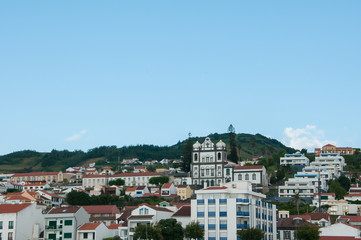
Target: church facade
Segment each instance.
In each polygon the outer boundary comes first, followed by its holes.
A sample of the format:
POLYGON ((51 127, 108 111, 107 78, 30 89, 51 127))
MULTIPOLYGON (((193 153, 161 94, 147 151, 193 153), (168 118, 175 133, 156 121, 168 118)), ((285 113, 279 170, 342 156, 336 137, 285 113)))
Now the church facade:
POLYGON ((214 144, 208 136, 202 144, 197 141, 193 146, 192 158, 191 169, 191 173, 192 183, 196 185, 201 185, 205 187, 212 186, 220 186, 221 184, 226 182, 226 178, 224 169, 227 164, 227 154, 226 145, 221 139, 218 143, 214 144))

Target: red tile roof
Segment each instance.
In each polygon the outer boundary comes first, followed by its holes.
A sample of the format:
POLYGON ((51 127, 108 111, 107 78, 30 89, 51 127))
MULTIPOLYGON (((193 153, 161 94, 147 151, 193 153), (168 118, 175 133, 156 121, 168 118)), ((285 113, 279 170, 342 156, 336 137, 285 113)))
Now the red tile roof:
POLYGON ((149 218, 153 218, 154 215, 133 215, 128 218, 129 219, 134 219, 149 218))
POLYGON ((254 169, 261 169, 265 166, 261 165, 253 165, 251 166, 237 166, 236 165, 235 170, 246 170, 251 169, 249 170, 254 169))
POLYGON ((123 177, 138 176, 161 176, 163 175, 158 173, 152 172, 141 172, 137 173, 123 173, 111 176, 112 177, 123 177))
POLYGON ((340 219, 348 219, 348 222, 361 222, 361 216, 340 216, 340 219))
POLYGON ((30 176, 36 176, 51 175, 56 175, 60 172, 31 172, 27 173, 16 173, 13 175, 11 176, 14 177, 30 176))
POLYGON ((349 194, 344 197, 361 197, 361 193, 351 193, 353 194, 349 194))
POLYGON ((46 191, 40 190, 38 191, 41 192, 42 192, 52 197, 57 198, 63 198, 63 197, 56 194, 51 193, 46 191))
POLYGON ((75 213, 82 207, 74 206, 69 206, 71 207, 66 207, 54 208, 49 211, 48 214, 62 214, 71 213, 75 213))
POLYGON ((169 188, 174 184, 170 183, 167 183, 163 184, 162 188, 169 188))
POLYGON ((30 203, 25 203, 23 204, 0 204, 0 214, 9 213, 15 213, 19 212, 28 207, 32 204, 30 203))
POLYGON ((90 205, 86 206, 83 206, 84 210, 90 214, 110 214, 114 215, 116 214, 120 214, 120 212, 116 205, 90 205))
POLYGON ((77 229, 79 230, 94 230, 102 223, 86 223, 84 224, 77 229))
POLYGON ((182 206, 177 212, 172 215, 172 217, 190 217, 191 215, 191 206, 189 205, 184 205, 186 206, 182 206))
POLYGON ((338 236, 337 236, 320 236, 319 240, 355 240, 359 238, 352 237, 338 236))
POLYGON ((157 211, 161 211, 172 212, 174 212, 166 208, 154 206, 146 203, 143 203, 137 206, 147 206, 157 211))
POLYGON ((137 188, 137 186, 133 187, 130 187, 126 189, 126 192, 134 192, 137 188))
POLYGON ((107 225, 108 229, 113 230, 118 230, 119 227, 123 225, 121 224, 110 224, 108 227, 107 225))
POLYGON ((315 220, 317 221, 323 219, 328 220, 329 218, 329 214, 327 213, 309 213, 305 215, 309 215, 311 220, 315 220))
POLYGON ((87 175, 82 178, 107 178, 110 176, 108 175, 97 175, 93 174, 95 175, 90 174, 92 175, 87 175))

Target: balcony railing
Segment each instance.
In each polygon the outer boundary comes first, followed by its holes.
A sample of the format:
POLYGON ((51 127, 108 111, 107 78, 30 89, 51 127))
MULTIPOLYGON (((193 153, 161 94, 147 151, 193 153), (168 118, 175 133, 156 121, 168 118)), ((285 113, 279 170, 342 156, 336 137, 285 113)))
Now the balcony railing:
POLYGON ((247 211, 248 212, 244 211, 238 211, 236 212, 237 216, 249 216, 249 212, 247 211))
POLYGON ((237 229, 245 229, 249 228, 249 224, 237 224, 237 229))
POLYGON ((47 225, 46 224, 45 229, 51 230, 55 230, 60 229, 58 230, 62 229, 62 225, 50 226, 52 225, 47 225))
POLYGON ((220 224, 220 229, 227 229, 227 224, 220 224))
POLYGON ((204 212, 197 212, 197 216, 200 217, 204 217, 204 212))
POLYGON ((215 229, 216 228, 216 224, 208 224, 208 229, 215 229))
POLYGON ((219 216, 224 217, 222 216, 227 216, 227 212, 223 211, 225 212, 221 212, 220 211, 219 216))
POLYGON ((216 213, 217 212, 208 212, 208 216, 211 217, 215 217, 216 213))

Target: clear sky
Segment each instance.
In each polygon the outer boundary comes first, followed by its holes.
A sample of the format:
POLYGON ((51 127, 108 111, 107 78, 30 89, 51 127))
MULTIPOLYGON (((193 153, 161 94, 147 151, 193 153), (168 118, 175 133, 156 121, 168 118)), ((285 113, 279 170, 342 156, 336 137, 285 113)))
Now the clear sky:
POLYGON ((0 155, 26 149, 45 151, 55 149, 84 150, 103 145, 127 145, 144 144, 171 145, 186 138, 189 131, 195 136, 226 132, 231 122, 238 133, 259 133, 279 140, 291 147, 312 149, 325 143, 334 143, 340 146, 361 147, 361 106, 361 1, 213 1, 209 0, 155 1, 89 1, 25 1, 0 1, 0 155))

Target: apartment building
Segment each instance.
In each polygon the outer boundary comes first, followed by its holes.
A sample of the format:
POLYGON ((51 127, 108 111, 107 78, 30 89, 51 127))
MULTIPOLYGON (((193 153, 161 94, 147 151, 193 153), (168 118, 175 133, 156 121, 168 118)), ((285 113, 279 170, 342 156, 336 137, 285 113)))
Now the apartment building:
POLYGON ((85 223, 89 222, 90 215, 85 211, 83 207, 72 206, 70 207, 65 207, 55 208, 51 209, 48 213, 44 215, 45 221, 45 226, 44 237, 45 239, 54 240, 62 239, 67 240, 75 240, 77 237, 77 229, 85 223))
POLYGON ((337 147, 331 144, 327 144, 321 148, 315 148, 315 153, 316 155, 320 155, 322 153, 337 153, 341 155, 353 155, 357 149, 358 150, 360 149, 349 147, 337 147))
POLYGON ((291 178, 287 181, 286 181, 284 186, 279 186, 278 192, 280 199, 283 198, 289 198, 293 197, 297 192, 301 198, 313 198, 313 193, 317 192, 317 188, 311 179, 305 178, 291 178))
POLYGON ((276 222, 276 206, 262 201, 265 199, 265 195, 258 193, 252 191, 252 183, 245 181, 240 181, 236 182, 231 182, 227 183, 222 186, 214 186, 195 191, 197 199, 191 199, 191 221, 198 221, 205 230, 205 234, 204 239, 213 240, 237 240, 237 230, 245 229, 250 227, 260 229, 264 231, 266 240, 275 240, 277 235, 276 222))
POLYGON ((49 183, 54 182, 62 182, 63 180, 63 175, 62 171, 58 171, 60 172, 40 172, 20 173, 16 173, 11 176, 11 181, 12 183, 33 182, 37 182, 41 181, 49 183))
POLYGON ((249 181, 253 184, 261 185, 264 186, 268 186, 268 176, 265 167, 262 165, 254 165, 252 166, 234 166, 233 169, 233 174, 232 181, 249 181))
POLYGON ((285 154, 283 158, 282 156, 280 159, 280 165, 283 166, 293 166, 300 167, 309 166, 310 161, 309 160, 305 155, 298 152, 297 153, 291 154, 285 154))
POLYGON ((346 166, 345 159, 338 153, 321 153, 320 156, 316 157, 314 162, 310 162, 310 166, 318 168, 325 168, 332 174, 332 178, 336 178, 340 177, 343 172, 344 167, 346 166))
POLYGON ((111 180, 115 180, 119 178, 123 179, 125 182, 125 186, 149 186, 153 184, 149 184, 149 179, 153 177, 158 177, 163 176, 162 174, 154 172, 139 172, 137 173, 123 173, 115 175, 109 176, 109 181, 111 180))

